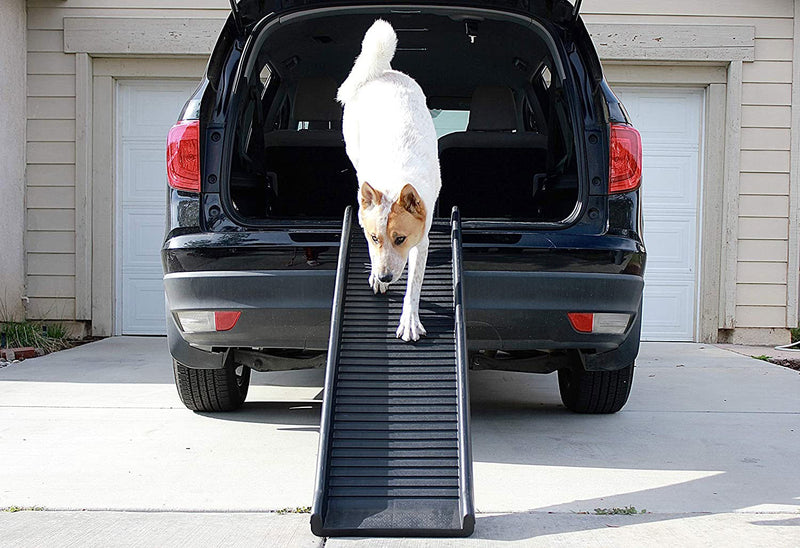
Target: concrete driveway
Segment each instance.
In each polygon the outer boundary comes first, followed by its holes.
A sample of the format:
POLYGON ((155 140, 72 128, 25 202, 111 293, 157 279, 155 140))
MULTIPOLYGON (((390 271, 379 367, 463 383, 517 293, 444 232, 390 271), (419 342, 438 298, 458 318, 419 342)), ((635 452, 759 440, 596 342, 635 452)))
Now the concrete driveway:
MULTIPOLYGON (((435 545, 581 545, 643 546, 729 544, 760 546, 800 546, 800 373, 709 345, 650 343, 642 346, 630 402, 614 416, 578 416, 560 406, 556 377, 480 371, 471 374, 475 500, 479 516, 474 537, 467 540, 437 541, 435 545), (648 511, 639 515, 595 515, 595 509, 629 508, 648 511)), ((248 401, 240 412, 195 414, 182 407, 173 384, 165 339, 121 337, 106 340, 0 369, 0 507, 44 507, 47 512, 0 512, 0 546, 76 545, 173 546, 221 545, 322 546, 308 531, 308 515, 293 511, 311 504, 313 487, 322 371, 255 374, 248 401)), ((375 540, 330 539, 325 546, 371 545, 375 540)), ((426 546, 434 542, 423 540, 381 541, 380 546, 426 546)))

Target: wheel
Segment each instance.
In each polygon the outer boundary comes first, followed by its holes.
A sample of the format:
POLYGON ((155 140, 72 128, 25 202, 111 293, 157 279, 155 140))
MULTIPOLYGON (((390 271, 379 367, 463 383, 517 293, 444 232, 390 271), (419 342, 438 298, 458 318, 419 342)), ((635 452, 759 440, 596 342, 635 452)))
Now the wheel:
POLYGON ((621 369, 610 371, 586 371, 580 366, 558 370, 559 388, 563 404, 570 410, 577 413, 592 414, 604 414, 617 413, 625 404, 629 396, 633 379, 634 363, 621 369))
POLYGON ((251 371, 248 367, 237 365, 231 360, 227 360, 224 369, 193 369, 173 360, 175 383, 181 400, 188 409, 195 411, 232 411, 238 409, 244 402, 247 394, 250 380, 251 371))

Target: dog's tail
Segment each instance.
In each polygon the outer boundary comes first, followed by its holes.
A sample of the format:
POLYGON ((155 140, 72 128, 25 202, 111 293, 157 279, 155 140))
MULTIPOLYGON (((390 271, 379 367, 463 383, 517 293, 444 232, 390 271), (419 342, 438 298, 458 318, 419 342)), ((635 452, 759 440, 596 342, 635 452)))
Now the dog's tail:
POLYGON ((396 33, 390 24, 384 20, 378 18, 365 34, 360 55, 356 59, 350 74, 338 90, 337 99, 340 103, 345 104, 349 101, 361 86, 378 77, 391 68, 390 63, 396 51, 397 39, 396 33))

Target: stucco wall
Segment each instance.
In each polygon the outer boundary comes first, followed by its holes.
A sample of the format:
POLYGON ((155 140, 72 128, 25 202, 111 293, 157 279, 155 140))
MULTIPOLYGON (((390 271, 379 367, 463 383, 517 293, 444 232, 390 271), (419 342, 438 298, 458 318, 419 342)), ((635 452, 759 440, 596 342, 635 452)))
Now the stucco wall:
POLYGON ((3 211, 0 223, 0 316, 21 318, 24 312, 22 298, 24 294, 24 252, 23 242, 25 214, 24 190, 25 154, 26 55, 24 50, 26 27, 25 0, 4 0, 0 5, 0 94, 4 106, 0 110, 0 186, 0 203, 3 211))

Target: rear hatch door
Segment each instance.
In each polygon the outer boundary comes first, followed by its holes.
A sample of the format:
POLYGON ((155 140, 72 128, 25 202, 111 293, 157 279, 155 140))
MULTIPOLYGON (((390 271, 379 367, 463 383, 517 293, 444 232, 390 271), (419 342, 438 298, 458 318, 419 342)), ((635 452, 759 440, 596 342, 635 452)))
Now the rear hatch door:
POLYGON ((575 0, 574 4, 566 0, 439 0, 435 1, 417 0, 398 0, 390 2, 375 0, 349 0, 333 2, 325 0, 229 0, 236 26, 242 31, 250 28, 266 15, 326 7, 352 5, 371 6, 431 5, 444 6, 477 7, 530 15, 548 19, 558 24, 567 25, 577 20, 582 0, 575 0))

